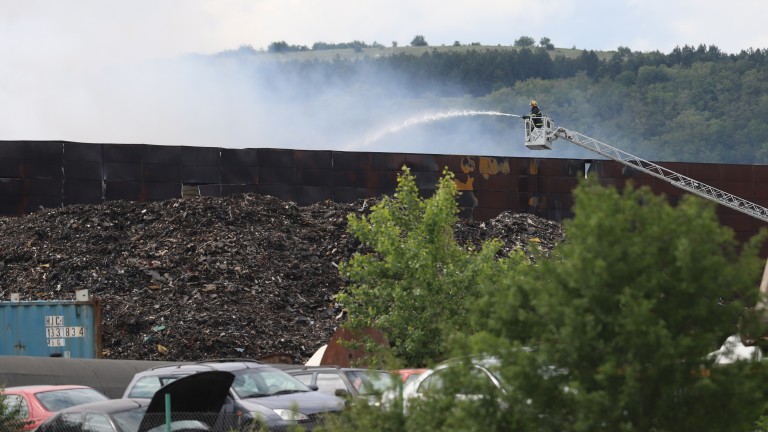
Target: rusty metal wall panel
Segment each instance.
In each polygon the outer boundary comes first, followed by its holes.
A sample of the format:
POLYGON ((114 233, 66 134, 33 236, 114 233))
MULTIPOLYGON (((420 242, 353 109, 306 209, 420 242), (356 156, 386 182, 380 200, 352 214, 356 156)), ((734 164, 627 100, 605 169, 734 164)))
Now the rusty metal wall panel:
POLYGON ((258 173, 258 183, 261 185, 286 185, 292 187, 296 185, 296 174, 294 168, 286 167, 260 166, 258 173))
POLYGON ((439 179, 439 173, 435 172, 412 172, 417 187, 421 190, 432 190, 436 189, 439 179))
POLYGON ((720 168, 722 175, 722 179, 726 181, 743 182, 754 183, 756 176, 754 166, 746 165, 722 165, 720 168))
POLYGON ((102 162, 102 144, 94 144, 71 142, 63 142, 63 157, 64 161, 102 162))
POLYGON ((717 188, 734 195, 740 198, 752 201, 755 197, 755 187, 754 183, 750 182, 734 181, 722 181, 717 188))
POLYGON ((106 181, 104 195, 106 200, 117 200, 140 201, 142 192, 142 185, 141 181, 125 181, 120 180, 116 181, 106 181))
POLYGON ((104 201, 101 196, 95 197, 97 196, 64 196, 62 201, 64 206, 80 204, 88 204, 95 205, 102 204, 104 201))
POLYGON ((304 206, 323 201, 333 199, 333 190, 331 187, 315 186, 297 186, 295 189, 296 199, 297 205, 304 206))
POLYGON ((464 172, 462 166, 463 168, 464 159, 469 159, 471 158, 466 156, 452 155, 433 155, 433 158, 437 166, 440 173, 442 173, 443 169, 447 167, 448 170, 454 173, 464 172))
POLYGON ((22 176, 23 166, 23 161, 20 159, 0 158, 0 178, 19 178, 22 176))
POLYGON ((258 184, 258 168, 254 166, 237 166, 232 165, 228 166, 220 166, 221 184, 235 184, 246 185, 250 184, 254 185, 258 184))
POLYGON ((300 168, 296 168, 296 184, 299 186, 311 186, 332 187, 334 184, 334 178, 333 171, 329 169, 300 168))
POLYGON ((258 153, 257 149, 226 149, 222 148, 220 154, 220 162, 222 166, 249 166, 254 167, 258 166, 258 153))
POLYGON ((296 189, 293 185, 275 184, 268 184, 264 185, 259 185, 259 190, 257 191, 261 194, 268 195, 275 197, 284 201, 293 202, 297 202, 296 193, 296 189))
POLYGON ((295 150, 294 150, 293 154, 294 166, 300 169, 318 169, 329 170, 333 169, 333 153, 330 151, 295 150))
POLYGON ((181 168, 181 182, 188 184, 216 184, 221 183, 220 167, 217 165, 209 166, 211 165, 183 165, 181 168))
POLYGON ((568 175, 568 169, 569 161, 565 159, 546 159, 541 162, 541 166, 540 175, 545 176, 551 176, 562 177, 568 175))
POLYGON ((346 152, 334 151, 332 154, 332 162, 334 170, 368 170, 371 164, 370 160, 371 156, 370 153, 364 152, 346 152))
POLYGON ((142 165, 138 163, 105 162, 103 165, 103 169, 104 179, 108 181, 142 181, 142 165))
POLYGON ((212 197, 222 197, 222 184, 211 184, 209 185, 199 185, 198 188, 201 196, 212 197))
POLYGON ((368 197, 367 193, 368 189, 363 187, 333 187, 333 201, 340 203, 352 203, 357 201, 368 197))
POLYGON ((253 193, 261 193, 258 185, 246 185, 226 184, 221 185, 221 196, 227 196, 236 194, 253 193))
POLYGON ((24 146, 24 159, 40 161, 61 161, 63 156, 63 141, 27 141, 24 146))
POLYGON ((371 163, 370 167, 372 171, 391 171, 400 172, 405 163, 406 157, 406 154, 378 153, 371 153, 371 163))
POLYGON ((30 213, 38 211, 42 209, 55 208, 59 208, 63 205, 63 201, 61 196, 56 197, 46 196, 36 196, 28 195, 24 201, 25 206, 24 211, 26 213, 30 213))
POLYGON ((755 182, 763 184, 768 184, 768 165, 764 166, 751 166, 754 172, 755 178, 755 182))
POLYGON ((102 144, 102 160, 105 164, 109 162, 129 163, 140 164, 142 161, 142 150, 144 146, 140 144, 102 144))
POLYGON ((62 180, 63 175, 62 159, 56 160, 25 159, 23 163, 23 177, 29 178, 52 179, 62 180))
POLYGON ((97 180, 101 181, 103 178, 102 166, 101 162, 83 161, 69 161, 65 160, 63 165, 64 171, 64 176, 67 181, 71 179, 80 179, 97 180))
POLYGON ((543 179, 543 189, 550 193, 566 194, 570 194, 574 188, 578 185, 579 181, 579 177, 552 177, 543 179))
POLYGON ((281 149, 267 149, 262 148, 258 149, 257 148, 259 165, 260 167, 285 168, 294 167, 293 150, 281 149))
MULTIPOLYGON (((686 164, 678 164, 681 166, 687 166, 687 176, 694 179, 707 183, 721 181, 723 178, 720 166, 716 164, 690 163, 686 164)), ((677 171, 677 164, 672 164, 670 169, 676 172, 681 173, 680 171, 677 171)))
POLYGON ((0 200, 3 197, 13 197, 20 198, 24 193, 24 180, 17 178, 0 178, 0 200))
POLYGON ((24 185, 25 191, 28 195, 33 196, 60 198, 62 193, 63 183, 60 179, 29 178, 28 178, 24 180, 24 185))
POLYGON ((355 188, 365 188, 369 183, 369 172, 365 170, 339 169, 335 169, 331 172, 332 180, 332 185, 337 186, 355 188))
POLYGON ((142 163, 149 164, 180 165, 181 161, 181 146, 144 145, 142 148, 142 163))
POLYGON ((596 160, 592 162, 590 169, 590 173, 594 173, 601 178, 617 178, 622 177, 621 166, 625 166, 622 164, 620 164, 614 161, 600 160, 596 160))
POLYGON ((146 182, 175 183, 181 183, 181 166, 177 164, 164 164, 144 163, 142 166, 142 180, 146 182))
POLYGON ((369 173, 367 188, 375 190, 380 189, 395 190, 397 186, 397 177, 399 172, 390 170, 386 171, 372 169, 369 173))
POLYGON ((69 179, 64 183, 64 194, 65 200, 74 197, 80 197, 91 198, 101 202, 103 193, 101 180, 91 180, 69 179))
POLYGON ((475 194, 475 191, 463 191, 458 193, 457 199, 457 203, 459 207, 466 208, 471 208, 473 209, 477 207, 479 202, 475 194))
POLYGON ((507 191, 494 190, 480 189, 473 192, 476 199, 478 208, 501 209, 506 209, 514 207, 515 203, 514 194, 507 191))
POLYGON ((410 168, 412 172, 424 172, 441 173, 442 169, 438 163, 438 159, 431 155, 411 154, 405 154, 405 165, 410 168))
POLYGON ((159 201, 177 198, 181 198, 182 194, 182 184, 179 182, 148 182, 143 182, 142 195, 143 200, 150 201, 159 201))
POLYGON ((19 159, 24 159, 24 147, 26 142, 20 141, 2 141, 0 144, 0 158, 19 159))
POLYGON ((517 159, 517 172, 522 175, 535 176, 540 175, 541 168, 542 164, 542 159, 526 158, 517 159))
POLYGON ((16 216, 23 215, 24 213, 25 204, 22 203, 21 198, 14 198, 6 196, 0 195, 0 215, 12 216, 16 216))
POLYGON ((220 149, 215 147, 192 147, 184 146, 181 147, 180 160, 180 164, 186 166, 188 165, 193 166, 218 166, 220 163, 220 149))

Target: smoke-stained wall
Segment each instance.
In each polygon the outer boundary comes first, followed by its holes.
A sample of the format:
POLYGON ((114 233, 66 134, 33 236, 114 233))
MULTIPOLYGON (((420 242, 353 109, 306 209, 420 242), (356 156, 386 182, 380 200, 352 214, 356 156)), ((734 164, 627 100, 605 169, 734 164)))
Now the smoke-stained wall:
MULTIPOLYGON (((241 149, 130 144, 92 144, 62 141, 0 141, 0 214, 12 216, 73 204, 97 204, 112 200, 153 201, 196 196, 221 196, 249 192, 264 194, 305 205, 325 200, 352 202, 395 192, 398 174, 404 165, 411 169, 421 190, 427 195, 433 190, 445 166, 456 175, 462 217, 482 221, 490 219, 507 210, 534 214, 559 222, 571 216, 572 201, 571 192, 585 172, 598 177, 603 184, 621 188, 629 179, 636 185, 649 185, 654 192, 666 194, 674 204, 685 192, 668 183, 611 160, 554 159, 305 150, 255 148, 241 149)), ((666 168, 768 208, 768 166, 689 163, 658 163, 666 168)), ((720 221, 735 230, 739 240, 746 240, 768 224, 724 206, 718 206, 720 221)))

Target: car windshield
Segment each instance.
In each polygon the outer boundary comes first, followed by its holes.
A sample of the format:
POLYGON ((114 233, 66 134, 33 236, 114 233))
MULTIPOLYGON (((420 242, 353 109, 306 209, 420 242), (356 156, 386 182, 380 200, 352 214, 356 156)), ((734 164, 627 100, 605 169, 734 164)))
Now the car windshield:
POLYGON ((308 387, 297 379, 283 371, 275 368, 267 367, 262 368, 250 369, 237 372, 232 388, 238 398, 243 399, 247 398, 260 397, 311 391, 308 387))
POLYGON ((394 387, 394 380, 398 378, 392 374, 387 372, 369 371, 347 371, 347 375, 350 381, 361 395, 379 395, 394 387))
POLYGON ((112 414, 112 418, 119 427, 119 430, 126 432, 137 432, 147 409, 147 406, 142 406, 112 414))
POLYGON ((143 377, 137 380, 127 397, 132 398, 152 398, 155 393, 162 387, 182 377, 182 375, 159 375, 157 376, 149 376, 143 377))
POLYGON ((55 412, 65 408, 86 403, 108 400, 108 397, 93 389, 89 388, 81 388, 79 389, 67 389, 39 392, 35 394, 36 398, 40 401, 44 408, 50 412, 55 412))

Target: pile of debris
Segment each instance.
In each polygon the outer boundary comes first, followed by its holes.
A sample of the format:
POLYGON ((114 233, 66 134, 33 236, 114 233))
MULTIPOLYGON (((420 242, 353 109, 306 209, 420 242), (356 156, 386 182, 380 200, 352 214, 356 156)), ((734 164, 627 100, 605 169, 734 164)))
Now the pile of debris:
MULTIPOLYGON (((368 213, 371 202, 344 204, 327 201, 304 207, 268 196, 245 194, 219 198, 207 197, 144 203, 113 201, 98 205, 73 205, 13 218, 0 218, 0 299, 8 300, 11 293, 19 293, 21 300, 72 300, 76 289, 87 289, 102 305, 102 341, 104 358, 117 359, 186 361, 234 357, 254 358, 279 353, 292 357, 294 362, 303 362, 331 338, 344 319, 334 297, 344 285, 337 266, 362 248, 358 241, 346 231, 348 215, 368 213)), ((456 228, 457 242, 475 248, 487 239, 498 238, 505 242, 503 254, 520 247, 531 257, 530 241, 537 242, 542 250, 548 251, 564 238, 559 224, 528 214, 504 213, 489 222, 460 221, 456 228)))

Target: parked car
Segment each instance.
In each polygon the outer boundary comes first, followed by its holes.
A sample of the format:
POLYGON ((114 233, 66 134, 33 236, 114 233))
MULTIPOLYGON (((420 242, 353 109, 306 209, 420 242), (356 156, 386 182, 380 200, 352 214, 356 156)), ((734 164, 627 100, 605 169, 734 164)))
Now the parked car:
POLYGON ((310 429, 322 422, 322 415, 338 413, 344 408, 344 400, 338 397, 319 392, 317 386, 308 386, 284 371, 273 366, 255 361, 231 360, 214 360, 194 363, 185 363, 156 367, 136 374, 125 390, 123 398, 150 398, 159 388, 185 376, 212 370, 231 372, 235 377, 229 392, 229 398, 224 408, 226 412, 239 413, 241 426, 253 422, 264 422, 272 431, 297 425, 310 429))
POLYGON ((228 396, 229 389, 234 379, 234 375, 228 372, 216 371, 208 371, 181 378, 159 389, 151 399, 141 398, 113 399, 79 405, 61 410, 37 428, 37 432, 81 431, 96 432, 165 432, 170 425, 170 430, 199 431, 207 431, 217 429, 225 430, 228 423, 222 423, 221 412, 228 396), (170 402, 169 416, 166 413, 166 401, 170 402))
POLYGON ((428 370, 427 368, 417 368, 413 369, 400 369, 396 371, 402 378, 403 386, 411 382, 416 379, 420 375, 428 370))
POLYGON ((33 430, 46 420, 62 409, 85 403, 109 400, 107 396, 90 387, 78 385, 32 385, 24 386, 7 387, 2 392, 5 396, 4 402, 7 407, 13 409, 18 408, 25 425, 24 430, 33 430))
MULTIPOLYGON (((408 384, 404 385, 402 392, 403 409, 407 412, 409 403, 415 399, 424 397, 428 392, 438 392, 443 389, 446 376, 452 373, 451 369, 463 364, 462 359, 453 359, 442 363, 420 374, 408 384)), ((496 388, 502 392, 507 391, 498 373, 500 364, 499 360, 493 357, 479 357, 471 359, 471 366, 469 372, 476 383, 481 385, 486 384, 496 388)), ((477 399, 483 396, 469 392, 463 392, 453 396, 458 400, 470 400, 477 399)))
POLYGON ((316 386, 319 392, 341 397, 365 397, 372 403, 376 403, 383 393, 393 388, 398 380, 397 376, 388 371, 359 368, 346 368, 334 366, 299 366, 293 369, 286 369, 285 371, 307 385, 316 386))

